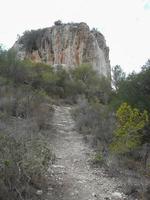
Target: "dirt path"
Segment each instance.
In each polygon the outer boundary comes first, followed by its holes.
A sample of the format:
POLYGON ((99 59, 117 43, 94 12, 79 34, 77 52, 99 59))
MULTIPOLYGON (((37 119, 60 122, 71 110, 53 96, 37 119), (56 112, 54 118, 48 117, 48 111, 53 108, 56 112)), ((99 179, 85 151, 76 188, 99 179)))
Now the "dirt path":
POLYGON ((59 187, 58 192, 61 187, 61 193, 58 198, 60 200, 94 200, 98 199, 100 200, 107 199, 111 199, 113 193, 117 191, 120 183, 114 178, 110 178, 105 175, 102 169, 94 169, 90 167, 89 160, 93 153, 91 149, 83 140, 83 136, 75 131, 75 123, 71 116, 70 111, 71 107, 59 106, 55 106, 55 112, 54 116, 53 123, 56 128, 56 134, 55 138, 53 142, 54 149, 57 159, 56 163, 53 166, 53 171, 57 176, 57 180, 59 183, 59 187))

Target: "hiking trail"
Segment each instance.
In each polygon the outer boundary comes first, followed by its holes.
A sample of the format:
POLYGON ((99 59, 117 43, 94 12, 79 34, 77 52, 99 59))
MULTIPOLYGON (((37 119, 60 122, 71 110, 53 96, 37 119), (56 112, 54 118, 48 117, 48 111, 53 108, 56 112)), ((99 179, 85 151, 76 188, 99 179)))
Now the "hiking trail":
POLYGON ((53 143, 53 149, 56 156, 56 163, 52 165, 52 169, 54 174, 56 174, 57 180, 59 182, 59 186, 58 193, 60 189, 61 191, 59 195, 58 200, 86 200, 121 199, 118 197, 117 199, 116 197, 112 198, 112 195, 116 194, 122 194, 118 191, 121 185, 117 178, 107 176, 102 168, 97 169, 90 166, 90 162, 89 161, 93 155, 93 151, 91 147, 83 141, 83 136, 77 132, 75 126, 75 122, 72 117, 70 111, 72 107, 66 106, 54 106, 55 111, 53 120, 53 124, 56 130, 56 134, 53 143))

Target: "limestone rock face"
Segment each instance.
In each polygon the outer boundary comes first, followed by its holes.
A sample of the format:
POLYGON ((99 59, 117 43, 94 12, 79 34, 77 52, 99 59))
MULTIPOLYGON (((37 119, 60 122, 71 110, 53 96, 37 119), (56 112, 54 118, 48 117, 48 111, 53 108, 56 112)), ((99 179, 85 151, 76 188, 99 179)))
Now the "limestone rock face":
POLYGON ((109 53, 109 49, 106 45, 106 42, 104 37, 101 33, 96 30, 90 30, 87 24, 83 23, 74 23, 62 24, 61 22, 57 23, 55 21, 55 25, 49 28, 29 32, 23 36, 19 38, 16 42, 13 47, 17 52, 18 58, 22 60, 25 59, 30 59, 35 62, 43 62, 54 66, 58 65, 62 65, 66 67, 66 68, 73 67, 77 66, 83 63, 88 63, 92 65, 94 69, 98 71, 98 73, 106 77, 110 77, 111 72, 110 68, 109 53))

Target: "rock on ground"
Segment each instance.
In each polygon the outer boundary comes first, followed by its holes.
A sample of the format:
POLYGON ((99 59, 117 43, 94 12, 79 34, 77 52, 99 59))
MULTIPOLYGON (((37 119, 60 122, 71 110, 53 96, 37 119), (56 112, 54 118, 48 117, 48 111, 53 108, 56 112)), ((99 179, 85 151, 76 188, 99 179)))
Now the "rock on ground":
MULTIPOLYGON (((59 185, 56 192, 59 197, 56 199, 63 200, 93 200, 100 199, 98 200, 109 199, 113 199, 118 198, 117 200, 121 197, 121 193, 117 190, 121 185, 120 181, 116 178, 111 178, 105 175, 103 169, 99 168, 100 169, 95 169, 91 167, 89 163, 89 159, 93 154, 92 149, 86 144, 84 142, 82 135, 78 133, 75 129, 75 123, 71 116, 70 111, 71 108, 67 106, 55 106, 55 112, 53 122, 54 127, 56 128, 56 132, 55 137, 52 142, 54 151, 56 155, 57 160, 55 164, 50 169, 56 176, 57 181, 59 185)), ((52 192, 52 188, 49 189, 49 194, 53 193, 52 192)))

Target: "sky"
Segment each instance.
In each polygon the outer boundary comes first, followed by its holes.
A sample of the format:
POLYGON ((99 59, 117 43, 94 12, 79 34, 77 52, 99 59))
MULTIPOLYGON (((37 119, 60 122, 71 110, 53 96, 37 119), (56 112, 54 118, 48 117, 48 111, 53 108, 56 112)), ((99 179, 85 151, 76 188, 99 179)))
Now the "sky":
POLYGON ((0 0, 1 9, 0 14, 0 43, 4 45, 4 47, 9 48, 13 45, 17 38, 17 35, 21 35, 26 30, 48 27, 52 26, 55 21, 59 19, 64 23, 71 22, 86 22, 91 29, 96 28, 105 36, 106 42, 110 49, 110 58, 111 66, 120 65, 126 73, 130 73, 134 71, 138 72, 140 69, 150 57, 150 0, 0 0))

